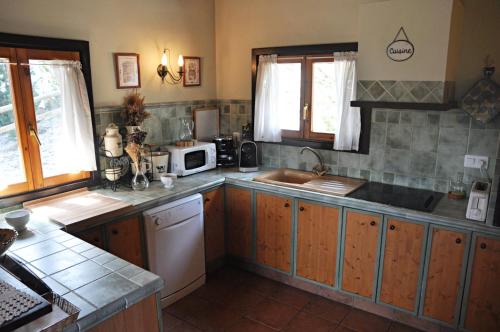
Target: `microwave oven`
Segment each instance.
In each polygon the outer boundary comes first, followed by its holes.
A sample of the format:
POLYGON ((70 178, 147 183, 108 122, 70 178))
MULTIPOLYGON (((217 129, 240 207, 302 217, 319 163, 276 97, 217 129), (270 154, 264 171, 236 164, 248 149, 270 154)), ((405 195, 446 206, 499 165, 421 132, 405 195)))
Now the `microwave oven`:
POLYGON ((216 168, 216 148, 214 143, 201 142, 197 142, 192 146, 187 147, 171 146, 166 146, 170 154, 170 172, 178 175, 179 176, 185 176, 211 169, 216 168))

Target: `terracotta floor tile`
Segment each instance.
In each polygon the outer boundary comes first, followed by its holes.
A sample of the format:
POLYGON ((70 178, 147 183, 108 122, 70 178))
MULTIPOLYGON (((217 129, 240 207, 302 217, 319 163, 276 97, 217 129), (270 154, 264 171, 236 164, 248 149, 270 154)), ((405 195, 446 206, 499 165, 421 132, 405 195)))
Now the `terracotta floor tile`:
POLYGON ((223 298, 230 296, 233 289, 236 285, 229 284, 220 279, 211 279, 207 283, 196 290, 192 293, 193 295, 206 300, 217 302, 221 302, 223 298))
POLYGON ((249 313, 248 317, 276 329, 281 329, 287 325, 294 317, 299 311, 295 308, 275 301, 270 299, 266 299, 262 302, 261 302, 257 308, 249 313))
POLYGON ((269 297, 279 302, 296 307, 296 308, 301 309, 305 306, 311 301, 313 300, 314 296, 311 294, 301 290, 287 286, 283 285, 274 289, 274 290, 270 292, 269 297))
POLYGON ((193 314, 187 321, 197 327, 205 331, 220 331, 232 325, 242 317, 242 314, 226 306, 215 303, 210 303, 209 307, 203 307, 203 309, 193 314))
POLYGON ((332 322, 339 323, 347 316, 351 309, 351 307, 341 303, 336 302, 317 296, 315 296, 313 300, 305 306, 303 310, 307 312, 315 315, 332 322))
POLYGON ((206 300, 202 299, 191 294, 165 308, 164 311, 176 317, 186 321, 193 321, 194 318, 197 312, 203 311, 210 307, 210 302, 206 300))
POLYGON ((242 318, 236 322, 236 324, 226 329, 227 332, 272 332, 276 330, 274 330, 268 327, 257 322, 251 320, 247 318, 242 318))
POLYGON ((391 321, 385 318, 363 311, 356 309, 352 309, 346 317, 341 323, 341 325, 349 328, 354 330, 358 332, 384 332, 388 331, 391 321))
POLYGON ((182 320, 168 313, 167 313, 165 309, 162 313, 163 323, 163 331, 168 332, 200 332, 201 330, 182 320))
POLYGON ((268 295, 281 286, 282 284, 279 283, 275 281, 256 275, 255 275, 244 283, 245 286, 252 290, 263 294, 268 295))
POLYGON ((295 316, 289 324, 285 327, 284 331, 291 332, 298 332, 311 331, 318 332, 332 332, 336 330, 337 324, 305 312, 301 312, 295 316))
POLYGON ((338 326, 334 332, 357 332, 353 330, 346 327, 339 325, 341 326, 338 326))
POLYGON ((407 325, 402 324, 397 322, 392 322, 390 328, 389 327, 389 332, 421 332, 421 330, 416 329, 407 325))
POLYGON ((244 286, 240 286, 233 289, 226 297, 220 298, 220 302, 224 305, 244 315, 253 310, 263 301, 264 301, 265 297, 263 294, 253 291, 244 286))

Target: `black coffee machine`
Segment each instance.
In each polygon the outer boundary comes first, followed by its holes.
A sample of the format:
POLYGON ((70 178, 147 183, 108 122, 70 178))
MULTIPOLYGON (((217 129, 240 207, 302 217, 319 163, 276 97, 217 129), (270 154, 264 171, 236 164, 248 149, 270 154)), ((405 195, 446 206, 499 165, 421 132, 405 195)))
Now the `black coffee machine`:
POLYGON ((232 136, 218 136, 213 139, 213 143, 215 143, 216 147, 216 163, 217 167, 237 167, 237 159, 236 148, 232 136))

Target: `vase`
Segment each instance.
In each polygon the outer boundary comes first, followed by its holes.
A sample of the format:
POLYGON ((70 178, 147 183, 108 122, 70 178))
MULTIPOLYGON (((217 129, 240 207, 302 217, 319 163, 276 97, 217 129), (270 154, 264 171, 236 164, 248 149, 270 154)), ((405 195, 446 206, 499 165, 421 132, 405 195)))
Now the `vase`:
POLYGON ((144 190, 149 187, 149 181, 141 168, 143 167, 136 167, 135 174, 132 180, 131 184, 134 191, 140 191, 144 190))

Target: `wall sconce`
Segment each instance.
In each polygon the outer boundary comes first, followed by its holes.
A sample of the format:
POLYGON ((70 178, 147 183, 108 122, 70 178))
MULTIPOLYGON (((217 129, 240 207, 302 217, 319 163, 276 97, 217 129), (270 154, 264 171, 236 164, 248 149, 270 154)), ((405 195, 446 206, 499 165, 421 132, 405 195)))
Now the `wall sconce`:
POLYGON ((170 51, 169 49, 164 49, 163 54, 161 58, 161 63, 158 65, 157 70, 158 75, 162 78, 162 83, 166 82, 170 84, 177 84, 181 82, 184 72, 183 70, 184 60, 182 55, 179 55, 178 60, 178 64, 179 68, 177 72, 177 75, 173 73, 171 66, 169 65, 170 51))

